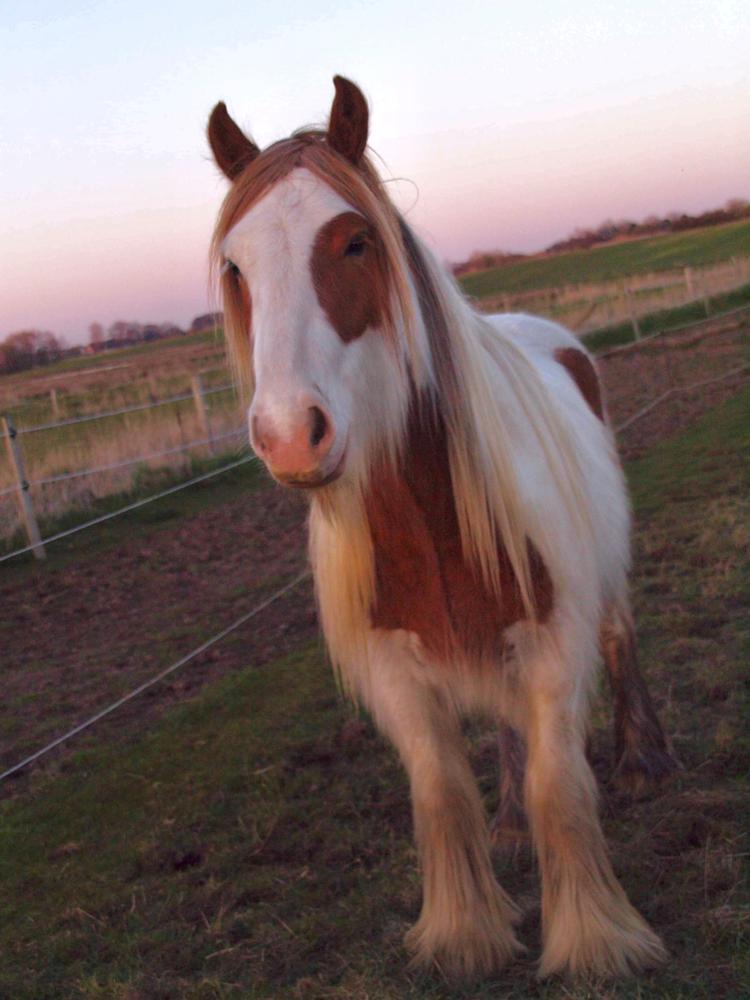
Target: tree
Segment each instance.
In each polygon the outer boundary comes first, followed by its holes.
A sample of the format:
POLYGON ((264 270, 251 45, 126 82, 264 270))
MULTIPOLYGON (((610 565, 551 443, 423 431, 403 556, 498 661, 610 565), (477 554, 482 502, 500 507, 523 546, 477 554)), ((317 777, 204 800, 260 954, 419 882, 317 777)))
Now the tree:
POLYGON ((0 346, 0 365, 4 371, 9 373, 23 370, 38 364, 45 364, 57 357, 61 348, 58 338, 52 332, 33 330, 16 331, 7 336, 0 346))
POLYGON ((95 346, 101 344, 104 339, 104 329, 101 323, 97 322, 92 322, 89 327, 90 343, 95 346))

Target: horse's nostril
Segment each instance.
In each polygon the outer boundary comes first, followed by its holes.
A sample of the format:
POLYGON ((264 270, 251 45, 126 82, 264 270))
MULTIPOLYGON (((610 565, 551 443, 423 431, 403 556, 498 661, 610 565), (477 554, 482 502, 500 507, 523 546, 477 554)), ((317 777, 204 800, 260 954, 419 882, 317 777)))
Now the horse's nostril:
POLYGON ((324 438, 328 429, 328 423, 325 414, 318 407, 314 406, 310 408, 311 421, 310 424, 310 444, 312 448, 316 448, 324 438))

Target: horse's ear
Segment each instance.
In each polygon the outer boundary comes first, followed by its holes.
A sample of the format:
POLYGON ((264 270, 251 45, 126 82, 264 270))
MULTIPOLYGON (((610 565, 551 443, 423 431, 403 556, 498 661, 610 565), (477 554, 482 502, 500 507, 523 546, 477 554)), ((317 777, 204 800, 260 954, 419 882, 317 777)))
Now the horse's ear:
POLYGON ((224 102, 219 102, 213 110, 209 119, 207 130, 208 139, 216 164, 230 180, 234 180, 260 153, 258 146, 248 138, 230 116, 224 102))
POLYGON ((327 139, 330 146, 354 165, 358 165, 364 153, 367 142, 369 114, 366 99, 358 87, 350 81, 338 75, 333 78, 336 91, 329 120, 327 139))

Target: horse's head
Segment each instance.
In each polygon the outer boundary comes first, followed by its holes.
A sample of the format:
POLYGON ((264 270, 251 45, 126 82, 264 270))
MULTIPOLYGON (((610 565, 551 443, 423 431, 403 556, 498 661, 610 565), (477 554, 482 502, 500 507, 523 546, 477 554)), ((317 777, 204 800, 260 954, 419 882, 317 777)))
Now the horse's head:
POLYGON ((231 120, 223 103, 216 106, 209 121, 208 137, 216 162, 232 183, 217 223, 213 246, 221 277, 228 344, 240 377, 254 389, 249 422, 252 445, 274 476, 286 486, 314 487, 361 474, 377 440, 389 447, 397 441, 408 404, 406 340, 396 332, 409 328, 413 294, 405 268, 400 222, 365 155, 369 109, 357 86, 336 76, 336 92, 327 130, 305 130, 262 151, 231 120))

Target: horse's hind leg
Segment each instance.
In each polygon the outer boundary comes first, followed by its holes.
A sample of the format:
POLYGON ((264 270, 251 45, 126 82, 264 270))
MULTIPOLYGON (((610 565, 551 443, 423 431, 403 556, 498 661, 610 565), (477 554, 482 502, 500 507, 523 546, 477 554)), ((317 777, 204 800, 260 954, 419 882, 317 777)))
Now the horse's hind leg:
POLYGON ((422 675, 403 633, 375 632, 370 642, 370 668, 358 686, 379 727, 394 742, 410 779, 415 833, 423 877, 423 902, 420 917, 406 937, 407 947, 413 952, 415 965, 437 964, 447 974, 462 976, 485 975, 503 966, 520 948, 512 928, 518 912, 495 880, 490 861, 488 828, 476 783, 472 775, 456 711, 422 675))
POLYGON ((613 694, 616 762, 614 779, 620 788, 634 796, 640 795, 649 783, 656 782, 677 770, 677 761, 671 753, 638 664, 633 623, 627 603, 622 602, 609 608, 600 630, 600 646, 606 665, 613 694))
POLYGON ((494 845, 502 850, 516 851, 521 844, 528 839, 528 828, 523 802, 524 776, 526 752, 523 740, 517 731, 504 721, 500 721, 498 732, 499 769, 498 806, 491 825, 491 834, 494 845))
POLYGON ((654 965, 666 956, 660 941, 630 904, 611 867, 598 817, 595 780, 585 756, 586 691, 595 665, 595 634, 584 642, 575 636, 576 627, 572 622, 551 641, 551 635, 542 640, 542 647, 531 653, 524 668, 527 740, 526 808, 542 875, 542 918, 544 947, 540 965, 540 975, 563 971, 579 974, 622 975, 654 965))

